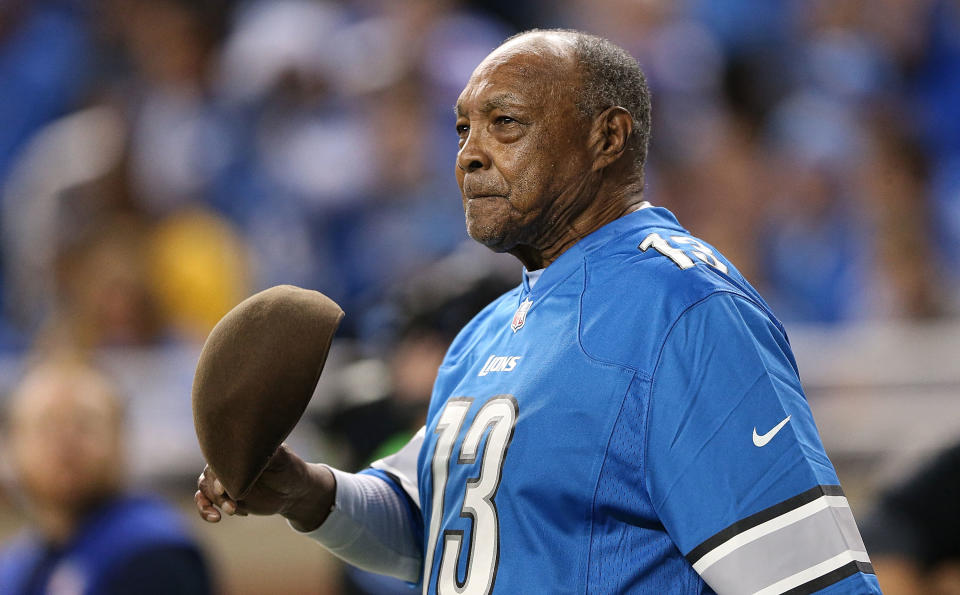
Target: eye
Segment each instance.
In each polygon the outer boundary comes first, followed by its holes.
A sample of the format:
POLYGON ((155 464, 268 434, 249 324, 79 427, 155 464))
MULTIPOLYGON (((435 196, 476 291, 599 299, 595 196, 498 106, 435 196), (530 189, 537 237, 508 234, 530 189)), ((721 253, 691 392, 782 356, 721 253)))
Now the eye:
POLYGON ((508 116, 500 116, 495 119, 494 123, 499 125, 500 124, 511 124, 517 121, 508 116))
POLYGON ((459 124, 457 125, 456 126, 456 131, 458 135, 459 136, 463 136, 469 133, 469 129, 470 129, 469 125, 465 124, 459 124))

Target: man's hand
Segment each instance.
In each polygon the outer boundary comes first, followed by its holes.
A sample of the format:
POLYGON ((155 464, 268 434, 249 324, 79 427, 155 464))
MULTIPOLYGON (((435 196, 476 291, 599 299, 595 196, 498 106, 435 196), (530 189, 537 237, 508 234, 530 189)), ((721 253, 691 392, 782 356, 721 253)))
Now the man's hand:
POLYGON ((279 514, 287 518, 297 531, 308 532, 320 526, 326 519, 333 505, 336 491, 336 483, 332 472, 324 465, 306 463, 285 445, 280 446, 257 481, 243 500, 235 501, 228 495, 212 469, 207 465, 199 478, 195 501, 201 518, 208 522, 215 523, 221 520, 221 511, 226 514, 244 516, 248 514, 267 515, 279 514))

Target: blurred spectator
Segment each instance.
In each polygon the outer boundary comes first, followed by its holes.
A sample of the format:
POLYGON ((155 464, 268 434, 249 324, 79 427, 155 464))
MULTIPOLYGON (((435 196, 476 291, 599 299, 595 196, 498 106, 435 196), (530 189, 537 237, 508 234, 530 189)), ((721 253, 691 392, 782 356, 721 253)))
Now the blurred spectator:
POLYGON ((58 288, 57 263, 90 236, 107 228, 103 223, 123 207, 124 195, 121 172, 126 129, 118 111, 103 104, 79 111, 54 121, 38 131, 32 138, 10 173, 10 179, 2 191, 2 239, 3 259, 10 283, 7 287, 5 315, 20 328, 34 333, 56 308, 58 288))
POLYGON ((147 235, 146 264, 152 296, 156 300, 160 315, 175 338, 194 343, 202 342, 219 319, 250 294, 247 248, 231 226, 216 214, 200 209, 183 210, 159 222, 147 235))
MULTIPOLYGON (((394 282, 452 251, 463 236, 462 215, 450 172, 454 143, 448 111, 472 66, 515 27, 561 25, 588 29, 629 47, 648 71, 660 128, 651 146, 648 198, 680 213, 693 229, 733 256, 753 282, 765 288, 777 313, 796 321, 838 324, 865 318, 926 317, 960 312, 960 199, 957 84, 960 79, 960 9, 954 0, 767 2, 753 0, 520 2, 514 3, 297 0, 100 0, 94 11, 73 0, 13 1, 0 6, 0 124, 0 176, 5 198, 0 220, 5 274, 0 276, 4 313, 0 318, 0 348, 22 348, 52 312, 58 254, 75 246, 76 226, 102 229, 120 213, 140 221, 146 235, 202 213, 234 239, 220 241, 222 251, 234 246, 253 290, 284 282, 318 288, 341 302, 350 314, 341 332, 358 337, 366 317, 394 282), (917 271, 907 266, 903 242, 924 259, 917 271), (909 232, 892 223, 909 219, 909 232)), ((161 313, 154 336, 198 336, 220 305, 200 314, 159 284, 150 289, 161 313)), ((188 250, 171 245, 198 235, 164 232, 166 263, 188 250)))
POLYGON ((520 275, 519 267, 507 257, 494 254, 470 241, 451 255, 395 284, 369 320, 371 324, 365 331, 371 357, 359 359, 340 370, 332 401, 337 404, 319 413, 313 419, 324 434, 347 445, 346 454, 339 464, 346 468, 358 469, 402 446, 422 425, 438 368, 450 343, 465 324, 489 303, 516 285, 520 275))
POLYGON ((769 300, 777 315, 789 320, 835 323, 864 318, 870 314, 870 274, 873 256, 869 223, 859 209, 850 174, 856 172, 864 153, 861 126, 845 106, 821 94, 805 93, 789 98, 779 105, 769 120, 770 165, 776 178, 767 208, 768 216, 761 233, 764 274, 770 288, 769 300))
POLYGON ((217 128, 216 115, 211 102, 210 75, 214 56, 223 33, 227 5, 219 0, 102 0, 104 25, 132 70, 113 83, 130 120, 129 184, 136 201, 150 213, 164 214, 186 203, 202 198, 225 155, 224 142, 217 128))
POLYGON ((32 368, 12 395, 4 436, 17 484, 15 493, 34 526, 0 553, 0 592, 11 595, 51 593, 104 594, 207 594, 212 590, 205 559, 176 512, 155 497, 127 494, 124 485, 124 459, 125 447, 123 403, 107 380, 93 369, 77 362, 50 361, 32 368))
POLYGON ((960 509, 956 506, 960 498, 960 444, 949 447, 911 477, 882 494, 876 509, 863 526, 863 538, 870 552, 882 588, 887 595, 948 595, 960 593, 960 541, 957 537, 960 532, 960 509))
POLYGON ((960 103, 960 3, 948 0, 933 1, 933 9, 920 15, 928 20, 923 28, 929 34, 916 42, 923 50, 910 65, 908 91, 921 133, 921 138, 928 149, 932 163, 932 182, 928 200, 933 222, 932 243, 944 268, 946 282, 953 295, 953 311, 960 311, 960 111, 957 107, 960 103))
MULTIPOLYGON (((472 242, 453 255, 431 266, 393 288, 386 308, 393 310, 391 338, 383 348, 384 357, 360 360, 341 370, 339 404, 331 410, 314 418, 323 435, 347 446, 343 464, 346 468, 359 469, 398 450, 423 426, 437 371, 449 345, 463 326, 493 300, 516 285, 521 274, 518 267, 472 242)), ((344 593, 350 595, 382 595, 407 593, 411 587, 396 579, 366 572, 346 565, 344 593)))
MULTIPOLYGON (((0 189, 5 184, 11 169, 31 137, 42 126, 73 109, 83 97, 89 83, 93 47, 81 5, 67 0, 8 0, 0 3, 0 189)), ((7 316, 0 316, 0 350, 24 344, 18 333, 21 329, 11 323, 7 316)), ((5 299, 10 293, 9 285, 17 283, 8 278, 7 263, 0 262, 0 315, 5 313, 5 299)), ((0 213, 0 225, 8 227, 14 223, 7 220, 8 213, 0 213)))
POLYGON ((148 272, 145 261, 144 226, 137 219, 116 217, 112 218, 80 237, 58 256, 56 275, 57 302, 38 339, 45 349, 84 349, 143 346, 158 342, 165 330, 154 297, 150 292, 148 272))
POLYGON ((0 184, 5 180, 7 171, 25 142, 39 127, 73 108, 81 98, 89 79, 92 46, 81 4, 65 0, 8 0, 0 4, 0 87, 3 91, 0 101, 0 184))

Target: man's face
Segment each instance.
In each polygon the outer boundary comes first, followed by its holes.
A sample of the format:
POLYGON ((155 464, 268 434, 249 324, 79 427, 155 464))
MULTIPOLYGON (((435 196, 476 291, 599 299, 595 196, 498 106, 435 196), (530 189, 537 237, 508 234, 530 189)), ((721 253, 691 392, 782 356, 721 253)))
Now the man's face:
POLYGON ((553 39, 528 36, 497 49, 478 66, 458 100, 456 127, 459 139, 456 173, 462 196, 468 232, 471 237, 497 251, 509 251, 520 245, 539 247, 552 230, 567 223, 580 213, 591 166, 587 150, 588 123, 575 104, 575 88, 579 81, 573 58, 565 47, 553 39))
POLYGON ((122 457, 121 425, 116 404, 106 385, 91 373, 64 374, 49 370, 36 372, 25 381, 13 404, 9 437, 14 470, 23 490, 30 499, 44 505, 69 509, 80 508, 114 490, 118 484, 122 457))

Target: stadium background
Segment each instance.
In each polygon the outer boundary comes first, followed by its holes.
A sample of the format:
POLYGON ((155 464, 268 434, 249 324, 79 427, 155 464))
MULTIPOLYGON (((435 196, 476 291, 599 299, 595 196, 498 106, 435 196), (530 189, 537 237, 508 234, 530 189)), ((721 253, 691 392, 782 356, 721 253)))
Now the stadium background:
MULTIPOLYGON (((277 283, 320 289, 341 303, 348 315, 308 418, 292 439, 299 451, 316 460, 358 467, 416 423, 439 351, 466 313, 520 278, 513 258, 489 254, 467 241, 452 167, 456 144, 451 107, 473 67, 506 36, 531 26, 579 28, 614 39, 637 56, 653 88, 654 124, 647 188, 649 201, 671 208, 689 229, 719 247, 761 291, 788 327, 818 424, 859 517, 866 515, 881 488, 904 477, 934 451, 960 439, 960 2, 949 0, 494 0, 479 2, 444 0, 248 0, 3 0, 0 17, 0 396, 10 390, 28 360, 64 350, 88 353, 116 376, 130 401, 132 482, 162 492, 189 511, 201 460, 192 430, 189 390, 199 345, 217 318, 246 295, 277 283)), ((195 528, 211 552, 224 593, 338 593, 336 563, 277 520, 252 518, 195 528)), ((14 533, 21 522, 8 495, 0 495, 0 542, 14 533)))

